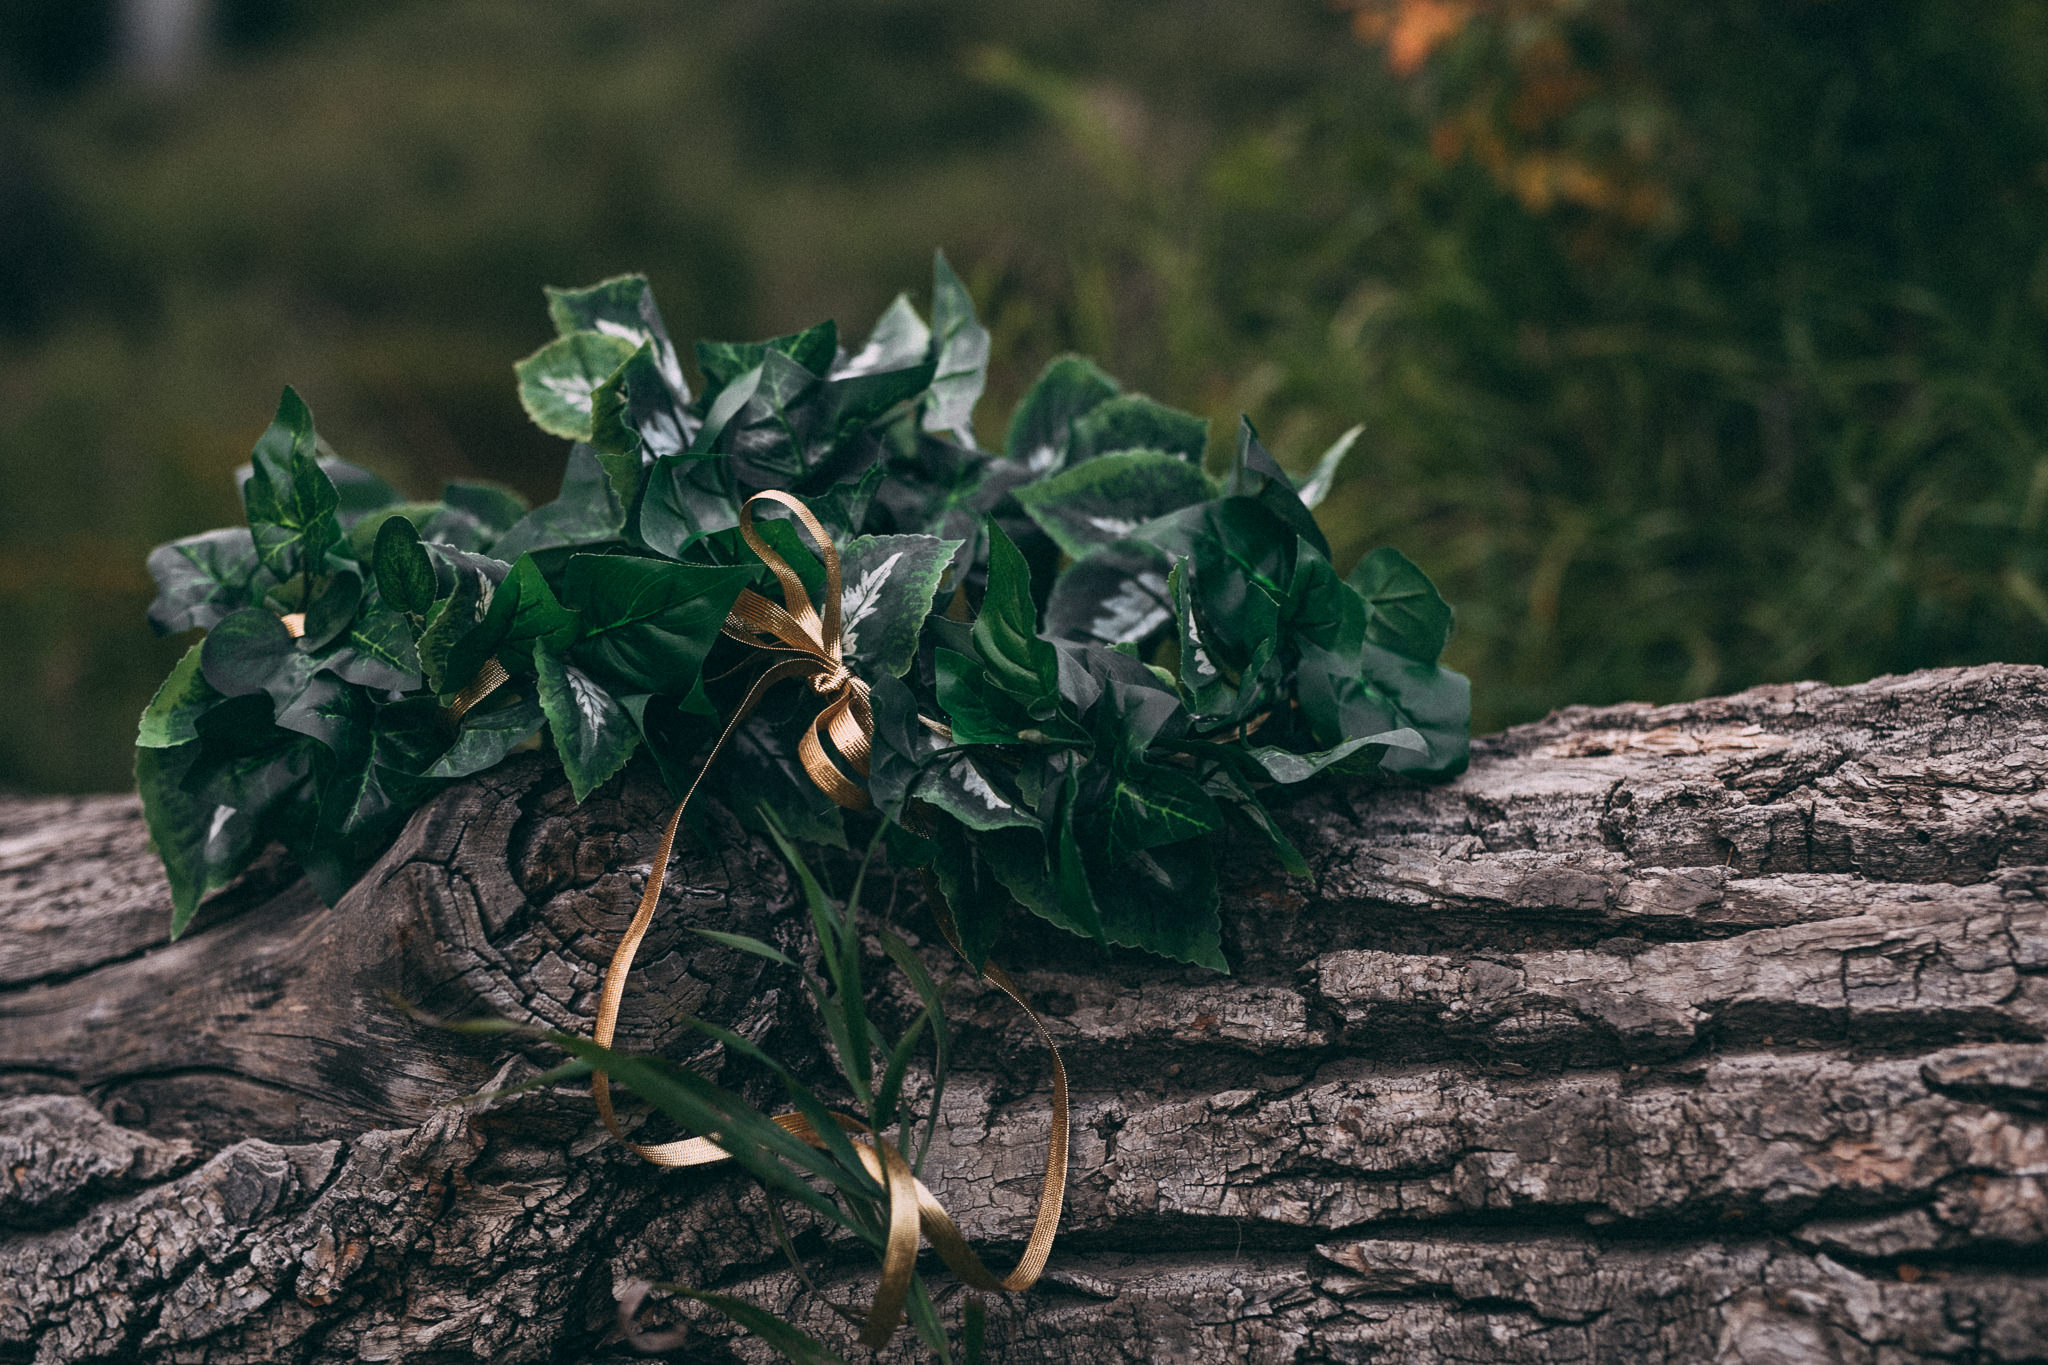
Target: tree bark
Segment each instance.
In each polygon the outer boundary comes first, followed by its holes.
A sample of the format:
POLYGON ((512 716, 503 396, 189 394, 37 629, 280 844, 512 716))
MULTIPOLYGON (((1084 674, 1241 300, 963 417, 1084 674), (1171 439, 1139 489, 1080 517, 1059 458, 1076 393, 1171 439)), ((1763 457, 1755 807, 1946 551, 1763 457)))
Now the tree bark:
MULTIPOLYGON (((1575 708, 1477 743, 1471 772, 1448 787, 1326 786, 1280 814, 1313 875, 1292 880, 1246 839, 1224 853, 1227 977, 1099 950, 1051 932, 1022 932, 998 953, 1050 1020, 1075 1083, 1070 1197, 1057 1249, 1039 1289, 989 1306, 992 1360, 2024 1362, 2048 1356, 2048 670, 1992 665, 1834 688, 1802 683, 1675 707, 1575 708)), ((340 905, 325 909, 277 856, 214 899, 185 940, 167 943, 168 900, 132 797, 0 801, 0 1361, 625 1361, 616 1300, 637 1279, 717 1287, 846 1337, 822 1300, 859 1301, 873 1274, 843 1242, 790 1215, 815 1292, 775 1252, 767 1199, 738 1173, 648 1169, 605 1138, 580 1087, 468 1100, 560 1060, 532 1041, 457 1035, 418 1017, 484 1014, 587 1033, 604 964, 643 882, 666 796, 639 771, 574 807, 557 769, 529 754, 434 802, 340 905)), ((774 1103, 760 1076, 693 1045, 677 1011, 718 1019, 815 1075, 823 1058, 815 1019, 788 976, 687 932, 722 927, 802 948, 790 877, 771 849, 707 806, 703 841, 680 852, 621 1025, 621 1045, 689 1058, 774 1103)), ((993 1263, 1021 1245, 1043 1159, 1048 1113, 1046 1060, 1015 1007, 926 951, 946 975, 958 1053, 926 1179, 993 1263)), ((669 1302, 647 1317, 693 1327, 679 1360, 771 1358, 710 1312, 669 1302)), ((896 924, 924 927, 914 879, 883 880, 896 924)))

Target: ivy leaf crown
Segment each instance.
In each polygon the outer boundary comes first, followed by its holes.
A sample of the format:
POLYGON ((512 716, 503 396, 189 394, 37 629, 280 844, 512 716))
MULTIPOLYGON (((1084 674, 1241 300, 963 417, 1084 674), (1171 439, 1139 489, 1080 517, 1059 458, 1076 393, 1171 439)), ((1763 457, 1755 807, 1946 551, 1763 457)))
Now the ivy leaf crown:
MULTIPOLYGON (((333 457, 289 388, 240 477, 248 523, 161 545, 148 558, 160 591, 148 614, 159 633, 203 630, 141 716, 136 767, 146 817, 174 893, 173 933, 272 840, 283 844, 332 903, 430 796, 528 746, 551 744, 580 802, 643 748, 680 793, 758 668, 720 629, 741 590, 768 588, 769 573, 740 537, 740 506, 758 490, 786 489, 809 506, 840 547, 846 661, 871 689, 874 719, 868 790, 901 858, 928 866, 951 903, 968 956, 985 960, 1014 904, 1079 935, 1223 970, 1214 834, 1230 821, 1256 832, 1291 872, 1307 870, 1267 808, 1274 790, 1326 773, 1451 777, 1467 763, 1469 687, 1439 663, 1452 613, 1419 567, 1385 547, 1340 576, 1313 514, 1356 432, 1297 486, 1242 421, 1227 469, 1206 472, 1207 422, 1130 392, 1082 357, 1054 359, 1018 404, 1000 451, 980 448, 972 422, 990 345, 963 284, 939 255, 929 322, 899 296, 855 350, 830 323, 760 342, 698 342, 694 393, 643 277, 547 293, 557 338, 515 366, 520 400, 537 425, 572 442, 558 497, 533 510, 496 485, 451 482, 437 502, 408 502, 377 476, 333 457), (508 680, 472 706, 464 691, 493 664, 508 680)), ((786 687, 738 726, 707 780, 739 814, 810 843, 846 847, 850 818, 807 778, 796 745, 811 715, 786 687)), ((817 554, 789 520, 763 515, 757 529, 818 598, 825 580, 817 554)))

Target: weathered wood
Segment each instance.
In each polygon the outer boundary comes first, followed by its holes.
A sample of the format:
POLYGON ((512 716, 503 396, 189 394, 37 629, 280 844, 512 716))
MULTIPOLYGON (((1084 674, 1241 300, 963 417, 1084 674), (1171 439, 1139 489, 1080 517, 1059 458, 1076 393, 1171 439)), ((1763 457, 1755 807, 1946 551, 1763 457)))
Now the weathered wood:
MULTIPOLYGON (((1782 686, 1680 707, 1575 709, 1480 742, 1471 773, 1444 789, 1360 786, 1309 793, 1282 814, 1313 875, 1288 880, 1247 840, 1225 853, 1227 978, 1096 950, 1051 932, 1022 934, 1001 953, 1058 1033, 1076 1083, 1073 1180, 1063 1237, 1041 1289, 991 1306, 991 1355, 1000 1361, 1304 1360, 1921 1362, 2048 1360, 2048 670, 1985 666, 1840 687, 1782 686)), ((615 1300, 637 1278, 713 1285, 839 1330, 773 1250, 767 1202, 738 1175, 646 1169, 606 1141, 580 1091, 462 1100, 550 1063, 545 1050, 431 1028, 394 1003, 587 1030, 604 961, 644 878, 664 797, 638 772, 577 808, 546 761, 526 755, 429 807, 341 906, 321 908, 280 858, 253 870, 176 945, 132 797, 0 804, 0 1361, 622 1361, 615 1300)), ((774 968, 691 936, 690 926, 738 929, 802 949, 788 875, 769 849, 707 806, 704 843, 680 856, 620 1032, 624 1044, 691 1056, 676 1009, 718 1018, 814 1073, 823 1055, 806 1002, 774 968)), ((927 1179, 980 1245, 1014 1250, 1027 1224, 1046 1131, 1045 1063, 1024 1021, 930 953, 947 975, 960 1055, 927 1179)), ((859 1259, 792 1216, 820 1293, 860 1299, 859 1259)), ((649 1317, 695 1324, 688 1360, 767 1359, 716 1317, 668 1305, 649 1317)), ((898 924, 920 925, 914 881, 885 890, 898 924)), ((769 1103, 772 1090, 715 1054, 695 1057, 769 1103)))

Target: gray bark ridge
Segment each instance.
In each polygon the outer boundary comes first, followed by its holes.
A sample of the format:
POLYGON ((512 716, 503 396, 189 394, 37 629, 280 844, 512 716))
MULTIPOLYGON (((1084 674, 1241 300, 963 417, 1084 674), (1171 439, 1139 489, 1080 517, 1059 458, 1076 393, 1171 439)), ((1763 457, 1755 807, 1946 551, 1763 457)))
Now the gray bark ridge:
MULTIPOLYGON (((1574 708, 1477 743, 1471 772, 1443 788, 1358 784, 1306 792, 1279 813, 1312 875, 1287 878, 1247 839, 1224 851, 1225 977, 1116 954, 1026 926, 998 951, 1055 1031, 1076 1084, 1069 1211, 1041 1287, 990 1306, 995 1361, 1753 1361, 1853 1365, 2048 1361, 2048 670, 1988 665, 1833 687, 1800 683, 1673 707, 1574 708)), ((826 1301, 863 1302, 873 1274, 844 1242, 792 1215, 810 1286, 774 1253, 768 1203, 737 1174, 652 1171, 609 1142, 575 1089, 472 1099, 551 1063, 546 1048, 437 1030, 394 1002, 587 1032, 604 964, 643 882, 666 797, 637 770, 577 807, 547 761, 525 755, 434 802, 339 906, 323 908, 277 857, 213 900, 185 940, 167 943, 168 902, 132 797, 0 801, 0 1361, 625 1361, 615 1303, 639 1279, 719 1287, 847 1341, 826 1301)), ((712 806, 676 863, 621 1026, 621 1043, 686 1059, 773 1103, 759 1075, 691 1043, 678 1009, 721 1020, 811 1074, 822 1074, 818 1027, 790 978, 688 932, 714 926, 804 949, 790 877, 769 848, 712 806)), ((994 1264, 1021 1247, 1044 1154, 1048 1080, 1041 1048, 1015 1009, 928 950, 947 982, 959 1056, 926 1179, 994 1264)), ((646 1320, 690 1327, 681 1360, 771 1359, 714 1314, 663 1301, 646 1320)), ((896 924, 923 924, 913 878, 885 891, 896 924)))

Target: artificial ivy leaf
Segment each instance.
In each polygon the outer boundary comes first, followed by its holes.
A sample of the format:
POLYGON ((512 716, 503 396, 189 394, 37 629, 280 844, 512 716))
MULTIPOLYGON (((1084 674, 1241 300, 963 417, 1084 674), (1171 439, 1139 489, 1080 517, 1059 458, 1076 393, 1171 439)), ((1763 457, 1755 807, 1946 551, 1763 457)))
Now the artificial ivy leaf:
MULTIPOLYGON (((416 697, 378 708, 360 761, 345 767, 320 790, 322 842, 331 844, 336 833, 353 845, 381 843, 389 830, 440 784, 421 776, 425 768, 447 745, 447 733, 438 706, 431 697, 416 697)), ((340 876, 348 877, 346 850, 336 850, 342 853, 340 876)))
POLYGON ((1145 522, 1214 497, 1216 489, 1200 467, 1175 454, 1159 450, 1129 450, 1100 456, 1047 479, 1019 486, 1012 496, 1065 553, 1078 560, 1097 547, 1129 536, 1145 522))
POLYGON ((925 359, 931 342, 931 332, 905 295, 899 294, 877 322, 861 350, 831 371, 834 378, 882 372, 911 367, 925 359))
POLYGON ((997 880, 989 863, 977 855, 976 845, 958 825, 942 821, 933 841, 934 853, 931 870, 949 910, 963 956, 977 969, 985 963, 1002 934, 1004 909, 1011 900, 1004 885, 997 880))
POLYGON ((582 617, 582 636, 572 651, 579 664, 624 690, 684 695, 694 687, 706 653, 717 639, 728 611, 754 572, 745 566, 686 565, 624 556, 575 555, 570 559, 562 581, 562 602, 582 617))
POLYGON ((1069 355, 1052 360, 1015 409, 1004 444, 1007 456, 1035 476, 1056 469, 1066 460, 1071 430, 1076 420, 1119 393, 1116 382, 1085 358, 1069 355))
POLYGON ((1168 583, 1169 560, 1152 546, 1131 539, 1106 545, 1076 562, 1056 578, 1047 606, 1046 629, 1056 639, 1096 642, 1106 645, 1140 644, 1150 640, 1171 624, 1173 616, 1168 583))
POLYGON ((1216 662, 1241 673, 1254 670, 1248 661, 1261 645, 1277 646, 1283 605, 1293 577, 1293 537, 1271 519, 1259 515, 1257 505, 1231 498, 1216 508, 1221 535, 1197 538, 1188 560, 1195 608, 1200 618, 1204 637, 1216 662))
POLYGON ((875 807, 895 825, 901 825, 907 803, 914 795, 933 743, 944 743, 920 721, 917 699, 904 683, 884 672, 871 681, 870 699, 875 721, 870 760, 869 793, 875 807))
POLYGON ((661 372, 652 343, 642 345, 592 394, 590 443, 621 501, 630 504, 638 491, 644 462, 659 456, 678 454, 688 448, 695 425, 687 412, 686 400, 679 400, 661 372))
POLYGON ((566 655, 580 627, 576 614, 561 605, 531 554, 522 555, 491 594, 487 609, 476 629, 463 635, 450 649, 442 666, 451 693, 467 686, 488 659, 496 655, 504 668, 530 669, 536 648, 566 655))
POLYGON ((349 627, 362 600, 364 587, 361 575, 352 568, 334 568, 306 610, 297 647, 303 652, 316 652, 327 647, 349 627))
POLYGON ((988 524, 990 547, 987 590, 971 634, 979 658, 996 685, 1018 699, 1040 720, 1049 716, 1058 696, 1058 661, 1054 645, 1038 637, 1029 566, 1008 536, 991 520, 988 524))
POLYGON ((970 294, 946 261, 942 251, 935 255, 932 339, 934 368, 922 422, 924 430, 949 434, 964 446, 973 447, 972 411, 984 388, 990 348, 990 334, 977 320, 970 294))
POLYGON ((327 554, 344 542, 337 514, 339 495, 326 474, 319 468, 312 415, 295 391, 285 388, 275 419, 253 447, 251 472, 242 489, 258 561, 282 584, 303 573, 310 576, 323 570, 327 554))
POLYGON ((1365 640, 1425 666, 1436 664, 1452 631, 1453 614, 1425 573, 1393 547, 1380 547, 1361 560, 1347 580, 1367 608, 1365 640))
POLYGON ((893 818, 899 818, 906 802, 914 798, 939 808, 967 827, 980 831, 1017 827, 1039 829, 1039 822, 1000 769, 975 763, 971 755, 921 722, 909 690, 885 674, 873 688, 876 722, 869 787, 877 806, 893 818))
POLYGON ((452 481, 445 485, 441 500, 446 507, 473 517, 492 537, 502 535, 526 515, 528 509, 525 502, 515 491, 493 483, 478 481, 452 481))
POLYGON ((1278 747, 1254 747, 1247 751, 1272 780, 1284 784, 1298 783, 1334 766, 1371 745, 1427 756, 1428 747, 1422 736, 1412 728, 1401 727, 1377 733, 1352 737, 1331 748, 1317 752, 1301 753, 1278 747))
POLYGON ((342 759, 345 767, 357 758, 368 742, 371 705, 362 692, 327 673, 310 677, 300 692, 275 712, 276 727, 318 740, 342 759))
POLYGON ((1301 483, 1297 491, 1301 503, 1312 511, 1321 505, 1333 487, 1339 470, 1365 428, 1360 423, 1345 431, 1325 452, 1308 478, 1301 483))
POLYGON ((1076 833, 1076 812, 1077 768, 1070 759, 1064 783, 1065 790, 1057 832, 1057 850, 1050 862, 1054 874, 1058 920, 1076 932, 1106 942, 1100 908, 1095 897, 1086 860, 1076 833))
POLYGON ((644 276, 629 274, 610 278, 588 287, 570 290, 546 289, 550 317, 560 335, 589 330, 621 339, 635 347, 647 347, 659 375, 679 406, 687 406, 691 400, 677 353, 662 320, 651 288, 644 276))
POLYGON ((687 547, 700 538, 736 527, 739 519, 739 500, 730 460, 689 454, 677 454, 658 457, 646 473, 641 500, 633 512, 633 538, 648 549, 667 558, 679 558, 687 547))
POLYGON ((1088 708, 1096 733, 1096 756, 1104 758, 1120 750, 1128 757, 1139 757, 1161 737, 1176 738, 1184 727, 1183 707, 1169 677, 1121 651, 1094 645, 1062 645, 1061 695, 1088 708))
POLYGON ((532 421, 550 434, 581 442, 591 440, 592 392, 622 366, 637 348, 637 343, 595 331, 575 331, 558 338, 515 364, 520 400, 532 421))
POLYGON ((842 550, 842 636, 847 657, 858 664, 864 678, 880 673, 902 676, 914 659, 923 622, 931 610, 941 579, 960 543, 922 535, 859 537, 842 550))
POLYGON ((139 747, 165 749, 188 743, 197 738, 197 718, 221 700, 222 695, 207 683, 200 670, 202 643, 195 643, 180 659, 141 715, 136 743, 139 747))
POLYGON ((558 499, 530 512, 491 546, 494 556, 502 560, 515 559, 524 552, 596 545, 619 539, 626 514, 593 450, 580 443, 571 449, 558 499))
POLYGON ((866 513, 875 493, 884 481, 887 469, 878 461, 857 478, 839 482, 806 498, 806 503, 838 542, 856 538, 866 520, 866 513))
POLYGON ((1295 570, 1285 611, 1285 629, 1288 633, 1339 655, 1352 653, 1366 637, 1366 611, 1358 593, 1352 590, 1321 555, 1305 542, 1296 544, 1295 570))
POLYGON ((403 616, 373 600, 356 617, 346 638, 322 663, 325 668, 347 682, 382 690, 408 691, 420 686, 424 678, 412 630, 403 616))
POLYGON ((259 847, 252 816, 184 791, 182 785, 200 748, 195 742, 166 748, 142 747, 136 752, 136 777, 146 825, 166 872, 172 896, 171 938, 178 938, 190 924, 203 897, 227 885, 248 864, 259 847))
POLYGON ((1384 768, 1422 778, 1443 779, 1462 773, 1468 764, 1470 736, 1470 682, 1465 676, 1445 668, 1419 663, 1367 642, 1359 654, 1361 676, 1394 701, 1405 724, 1421 734, 1428 752, 1391 750, 1381 762, 1384 768))
POLYGON ((495 597, 495 584, 474 566, 454 565, 454 589, 431 608, 416 643, 419 662, 430 688, 440 697, 448 697, 465 687, 475 671, 461 672, 450 670, 451 659, 456 650, 482 624, 495 597))
POLYGON ((699 341, 695 348, 698 364, 707 384, 706 401, 714 399, 726 386, 763 363, 771 352, 783 355, 814 376, 823 376, 831 370, 838 348, 837 323, 829 320, 803 331, 762 341, 744 343, 699 341))
POLYGON ((1425 778, 1448 777, 1464 770, 1469 750, 1469 683, 1462 675, 1436 666, 1421 664, 1367 643, 1351 655, 1335 655, 1305 644, 1301 651, 1297 683, 1300 706, 1320 736, 1339 735, 1346 739, 1405 729, 1420 737, 1422 748, 1388 748, 1377 766, 1425 778))
POLYGON ((1245 779, 1232 766, 1224 765, 1210 776, 1206 785, 1210 792, 1239 814, 1261 834, 1286 871, 1294 876, 1306 878, 1312 874, 1309 866, 1245 779))
POLYGON ((1154 764, 1127 764, 1109 790, 1106 801, 1113 858, 1124 852, 1147 849, 1195 838, 1221 827, 1222 814, 1200 783, 1187 774, 1154 764))
POLYGON ((260 566, 251 532, 234 527, 186 537, 153 549, 146 564, 160 591, 148 611, 148 619, 159 634, 170 634, 193 628, 210 629, 231 612, 258 603, 276 579, 260 566))
POLYGON ((1102 936, 1115 945, 1140 948, 1175 960, 1226 972, 1230 969, 1221 952, 1220 898, 1209 842, 1197 840, 1131 853, 1112 867, 1090 861, 1089 888, 1101 922, 1102 936))
POLYGON ((1011 744, 1019 742, 1019 734, 1034 727, 1035 719, 1015 697, 991 683, 983 666, 973 659, 944 647, 935 650, 936 698, 947 716, 954 739, 961 744, 1011 744))
POLYGON ((371 567, 381 596, 387 604, 416 618, 424 619, 434 606, 438 589, 435 567, 412 523, 403 516, 394 516, 384 521, 377 531, 370 558, 371 567))
POLYGON ((200 667, 206 682, 223 697, 237 697, 266 693, 280 708, 299 695, 319 665, 296 648, 292 638, 277 615, 259 608, 246 608, 221 620, 201 643, 200 667))
POLYGON ((1166 406, 1141 395, 1124 395, 1101 402, 1073 421, 1066 462, 1071 465, 1117 451, 1147 450, 1172 452, 1199 466, 1207 448, 1207 420, 1166 406))
POLYGON ((535 653, 540 703, 578 803, 622 768, 638 743, 638 731, 627 711, 608 690, 575 665, 543 649, 535 653))
POLYGON ((1328 543, 1309 508, 1305 505, 1285 472, 1261 444, 1249 419, 1241 417, 1238 447, 1229 490, 1233 496, 1253 499, 1315 548, 1327 559, 1331 555, 1328 543))
MULTIPOLYGON (((733 455, 743 484, 754 487, 783 487, 813 494, 856 475, 882 457, 882 448, 869 429, 927 390, 933 370, 931 361, 907 369, 822 379, 793 359, 772 350, 763 359, 752 392, 719 433, 715 445, 733 455)), ((710 430, 726 395, 705 420, 710 430)), ((733 386, 737 392, 746 382, 744 377, 733 386)), ((706 444, 700 432, 698 448, 706 444)))

